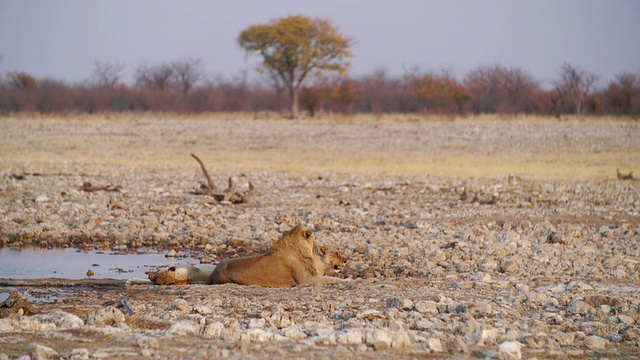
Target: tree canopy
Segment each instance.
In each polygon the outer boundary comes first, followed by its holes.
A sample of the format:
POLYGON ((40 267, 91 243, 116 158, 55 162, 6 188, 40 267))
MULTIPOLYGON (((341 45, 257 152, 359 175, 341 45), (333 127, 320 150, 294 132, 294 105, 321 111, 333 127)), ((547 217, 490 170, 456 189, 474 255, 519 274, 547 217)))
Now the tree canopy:
POLYGON ((297 15, 273 20, 268 24, 253 25, 243 31, 238 38, 239 45, 249 53, 258 53, 263 59, 262 65, 264 70, 274 81, 285 86, 289 92, 291 104, 291 118, 298 118, 298 89, 308 78, 320 76, 325 72, 333 72, 344 73, 350 65, 347 58, 354 57, 349 50, 354 40, 344 36, 329 21, 321 19, 311 19, 301 15, 297 15))

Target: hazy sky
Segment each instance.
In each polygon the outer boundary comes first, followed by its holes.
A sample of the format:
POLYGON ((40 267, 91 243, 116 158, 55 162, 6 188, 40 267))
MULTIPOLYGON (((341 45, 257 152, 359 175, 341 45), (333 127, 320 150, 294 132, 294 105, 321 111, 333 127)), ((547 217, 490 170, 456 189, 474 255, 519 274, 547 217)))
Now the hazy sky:
POLYGON ((144 63, 153 64, 191 58, 202 58, 206 72, 230 77, 249 69, 255 78, 256 58, 247 58, 235 41, 239 33, 249 25, 267 22, 271 19, 296 14, 329 19, 345 34, 356 39, 351 73, 358 76, 385 67, 392 75, 400 75, 404 66, 418 66, 425 70, 451 69, 459 78, 476 66, 496 63, 524 68, 545 85, 556 78, 560 67, 565 61, 601 76, 600 85, 604 85, 621 71, 640 72, 640 0, 507 0, 503 1, 489 0, 438 1, 424 0, 267 0, 199 1, 135 0, 0 0, 0 73, 15 70, 27 72, 37 77, 50 77, 69 82, 78 82, 90 78, 94 61, 125 63, 129 80, 135 68, 144 63))

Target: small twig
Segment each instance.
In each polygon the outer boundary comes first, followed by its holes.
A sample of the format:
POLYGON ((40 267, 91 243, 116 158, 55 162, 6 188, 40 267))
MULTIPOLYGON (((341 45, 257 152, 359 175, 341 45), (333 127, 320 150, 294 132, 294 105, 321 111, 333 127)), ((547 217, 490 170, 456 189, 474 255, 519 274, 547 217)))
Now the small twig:
POLYGON ((105 191, 110 192, 117 192, 121 190, 123 188, 119 185, 115 186, 110 185, 100 186, 94 186, 89 182, 84 182, 82 186, 79 189, 79 190, 87 192, 105 191))

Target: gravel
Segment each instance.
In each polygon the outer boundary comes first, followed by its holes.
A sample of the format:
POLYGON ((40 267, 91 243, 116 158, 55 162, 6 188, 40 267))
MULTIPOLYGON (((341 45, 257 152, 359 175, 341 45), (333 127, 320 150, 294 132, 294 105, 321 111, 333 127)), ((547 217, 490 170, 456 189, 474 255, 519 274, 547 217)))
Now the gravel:
MULTIPOLYGON (((204 180, 197 165, 185 157, 187 165, 69 162, 0 159, 0 244, 14 248, 61 246, 126 252, 173 251, 214 263, 225 257, 257 253, 269 248, 281 232, 300 222, 315 230, 318 244, 340 248, 348 260, 346 267, 333 275, 347 280, 336 285, 274 289, 229 284, 174 286, 115 285, 99 286, 87 279, 86 286, 18 286, 53 296, 57 301, 35 303, 45 314, 0 319, 0 358, 37 354, 74 358, 125 357, 188 358, 247 356, 263 358, 349 356, 378 358, 430 356, 481 357, 508 359, 580 356, 612 357, 640 356, 640 182, 597 178, 541 178, 516 174, 492 177, 474 177, 449 174, 287 170, 271 168, 209 168, 216 184, 226 184, 227 176, 245 173, 260 193, 248 204, 220 204, 210 197, 188 194, 204 180), (122 186, 118 191, 87 192, 79 189, 85 181, 97 186, 122 186), (123 296, 133 305, 133 316, 117 305, 123 296)), ((570 133, 577 123, 510 123, 485 121, 469 129, 475 136, 517 138, 524 126, 536 139, 550 127, 570 133)), ((625 130, 638 133, 635 121, 616 124, 584 123, 579 143, 598 140, 597 151, 625 130)), ((364 124, 351 124, 351 142, 360 139, 357 130, 376 132, 364 124)), ((639 143, 625 137, 624 151, 638 151, 639 143)), ((482 156, 511 150, 507 141, 501 151, 482 148, 482 156)), ((428 125, 408 121, 400 127, 406 131, 428 125)), ((10 279, 1 279, 0 293, 11 284, 10 279)), ((536 140, 517 145, 539 149, 536 140)), ((396 143, 390 133, 383 143, 396 143)), ((399 152, 409 145, 398 142, 399 152)), ((450 123, 452 133, 460 124, 450 123)))

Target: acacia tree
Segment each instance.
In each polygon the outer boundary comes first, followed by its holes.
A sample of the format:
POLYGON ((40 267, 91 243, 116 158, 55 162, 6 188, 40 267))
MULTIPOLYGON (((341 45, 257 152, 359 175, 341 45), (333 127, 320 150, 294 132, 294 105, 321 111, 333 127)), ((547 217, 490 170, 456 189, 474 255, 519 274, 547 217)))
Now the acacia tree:
POLYGON ((341 74, 345 72, 350 64, 347 59, 353 56, 349 50, 353 43, 353 39, 343 36, 329 21, 321 19, 311 19, 301 15, 297 15, 273 20, 267 24, 253 25, 241 32, 237 40, 240 46, 249 53, 258 53, 263 59, 262 65, 265 72, 278 84, 282 84, 288 89, 291 106, 291 118, 296 119, 299 111, 298 98, 298 92, 304 81, 310 77, 319 76, 324 72, 336 71, 341 74))

